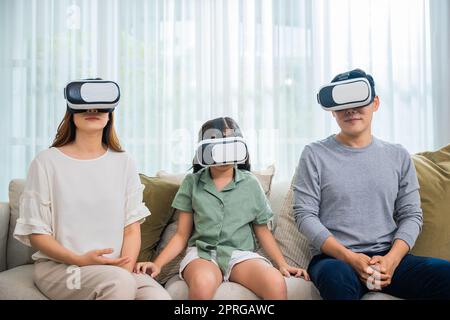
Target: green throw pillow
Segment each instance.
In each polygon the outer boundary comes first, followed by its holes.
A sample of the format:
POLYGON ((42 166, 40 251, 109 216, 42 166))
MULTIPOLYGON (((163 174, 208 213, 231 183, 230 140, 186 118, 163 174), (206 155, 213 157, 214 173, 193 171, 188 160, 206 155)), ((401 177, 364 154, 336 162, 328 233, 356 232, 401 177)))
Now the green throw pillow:
POLYGON ((411 253, 421 256, 428 256, 450 260, 450 144, 440 150, 433 152, 426 152, 411 156, 416 169, 420 187, 421 206, 423 210, 424 223, 422 230, 411 253))
POLYGON ((138 261, 148 261, 153 259, 155 254, 157 245, 164 229, 168 223, 172 215, 171 204, 179 188, 178 184, 171 183, 155 177, 149 177, 143 174, 140 174, 141 183, 146 186, 143 192, 143 200, 148 209, 150 210, 151 214, 141 226, 141 248, 138 261))

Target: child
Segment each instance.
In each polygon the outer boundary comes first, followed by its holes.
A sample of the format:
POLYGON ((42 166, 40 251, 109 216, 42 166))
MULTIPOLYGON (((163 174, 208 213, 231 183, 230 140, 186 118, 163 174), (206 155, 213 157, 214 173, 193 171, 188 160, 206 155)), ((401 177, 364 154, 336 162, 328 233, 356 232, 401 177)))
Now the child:
POLYGON ((263 299, 287 299, 287 290, 283 275, 288 277, 292 274, 310 280, 305 270, 292 267, 287 264, 270 231, 266 224, 273 214, 258 180, 250 172, 250 164, 246 150, 238 147, 244 145, 241 132, 235 121, 230 118, 218 118, 207 122, 201 127, 199 140, 205 142, 199 147, 200 156, 194 159, 193 174, 189 174, 184 180, 172 204, 180 212, 177 231, 167 246, 153 262, 136 263, 135 272, 146 272, 153 277, 157 276, 163 266, 179 255, 188 244, 186 255, 180 265, 180 276, 188 283, 190 299, 211 299, 222 281, 233 281, 246 287, 263 299), (210 160, 218 155, 208 157, 208 152, 214 144, 214 139, 218 139, 216 145, 222 146, 235 140, 237 144, 235 150, 244 150, 245 157, 230 160, 240 164, 229 164, 229 154, 227 154, 227 160, 219 164, 210 160), (267 259, 256 253, 255 236, 264 249, 277 265, 279 270, 275 269, 267 259), (208 160, 213 164, 207 165, 208 160))

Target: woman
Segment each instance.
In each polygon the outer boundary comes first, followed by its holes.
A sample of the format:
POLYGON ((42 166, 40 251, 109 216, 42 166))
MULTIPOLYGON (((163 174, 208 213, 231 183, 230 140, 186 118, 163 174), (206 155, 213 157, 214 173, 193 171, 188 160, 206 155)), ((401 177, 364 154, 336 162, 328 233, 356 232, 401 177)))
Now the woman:
POLYGON ((20 215, 13 235, 21 242, 38 250, 33 256, 35 263, 34 281, 37 287, 50 299, 170 299, 168 293, 151 277, 144 275, 137 275, 132 272, 140 247, 140 225, 150 213, 142 202, 142 186, 133 161, 128 154, 122 150, 114 128, 114 109, 70 109, 69 104, 64 118, 59 126, 52 146, 38 154, 31 164, 27 178, 26 186, 20 201, 20 215))

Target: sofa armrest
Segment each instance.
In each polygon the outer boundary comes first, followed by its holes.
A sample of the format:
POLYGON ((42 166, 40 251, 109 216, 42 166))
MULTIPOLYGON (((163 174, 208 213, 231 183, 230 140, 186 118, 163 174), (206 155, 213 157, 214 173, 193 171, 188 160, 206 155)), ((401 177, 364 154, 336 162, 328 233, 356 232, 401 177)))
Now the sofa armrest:
POLYGON ((10 210, 9 203, 1 202, 0 203, 0 272, 4 271, 6 268, 6 256, 7 242, 9 226, 10 216, 10 210))

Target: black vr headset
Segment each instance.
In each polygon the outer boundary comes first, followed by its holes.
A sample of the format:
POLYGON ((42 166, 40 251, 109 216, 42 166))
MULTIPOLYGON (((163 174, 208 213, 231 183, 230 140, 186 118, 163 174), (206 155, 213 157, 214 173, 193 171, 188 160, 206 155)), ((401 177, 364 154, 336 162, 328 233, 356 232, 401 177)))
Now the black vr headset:
POLYGON ((98 78, 96 79, 89 79, 73 81, 67 84, 64 90, 64 96, 67 102, 67 109, 72 113, 81 113, 86 112, 89 110, 96 110, 99 112, 109 113, 113 112, 120 99, 120 89, 117 83, 98 78))
POLYGON ((367 74, 362 69, 356 69, 348 72, 340 74, 333 79, 331 83, 321 87, 317 96, 318 103, 321 105, 324 110, 331 111, 336 111, 367 106, 372 103, 376 95, 374 81, 371 75, 367 74))

